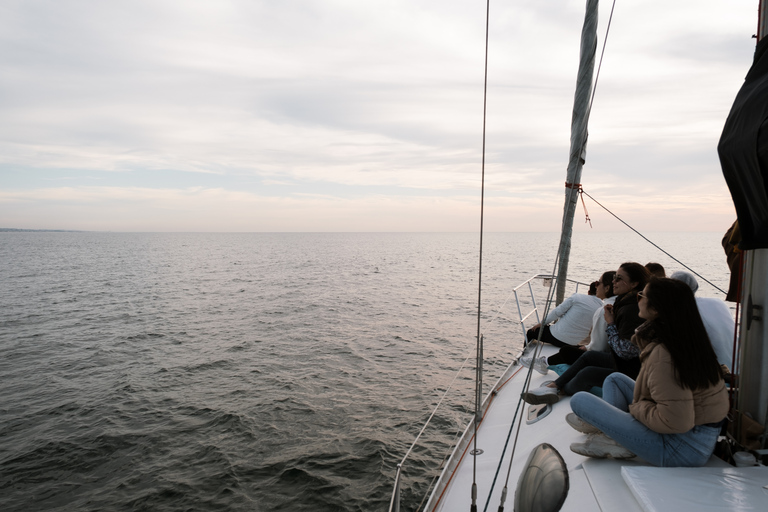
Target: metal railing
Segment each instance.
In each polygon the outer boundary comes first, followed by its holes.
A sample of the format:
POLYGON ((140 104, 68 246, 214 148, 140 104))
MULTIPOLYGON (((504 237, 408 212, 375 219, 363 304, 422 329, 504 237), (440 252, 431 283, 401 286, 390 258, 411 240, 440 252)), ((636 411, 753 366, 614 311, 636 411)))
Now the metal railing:
MULTIPOLYGON (((535 314, 537 324, 541 322, 535 291, 532 283, 536 280, 542 280, 544 287, 549 288, 556 277, 550 274, 537 274, 514 288, 510 297, 514 296, 515 303, 522 335, 523 344, 527 343, 525 322, 535 314), (528 296, 522 293, 527 288, 528 296)), ((397 464, 397 468, 392 496, 390 501, 389 512, 400 512, 400 497, 402 473, 405 463, 451 389, 454 383, 469 361, 475 357, 473 353, 465 359, 451 383, 445 391, 417 436, 399 464, 397 464)), ((576 285, 573 293, 578 293, 580 286, 584 285, 588 287, 588 284, 568 278, 567 283, 576 285)), ((491 324, 501 313, 509 299, 500 306, 499 311, 491 321, 491 324)), ((431 484, 427 494, 432 491, 431 484)), ((548 298, 552 294, 547 294, 548 298)))
MULTIPOLYGON (((536 323, 541 323, 539 312, 536 302, 536 296, 533 289, 532 282, 538 279, 544 280, 542 284, 546 287, 550 287, 556 276, 549 274, 537 274, 522 283, 513 289, 520 325, 522 332, 523 338, 526 339, 527 330, 525 326, 525 321, 533 315, 536 314, 536 323), (531 305, 531 310, 524 314, 521 308, 521 300, 518 291, 526 286, 530 295, 531 305)), ((578 293, 580 285, 590 286, 588 284, 568 278, 565 282, 575 284, 575 291, 572 293, 578 293)), ((544 311, 547 311, 546 306, 544 311)))

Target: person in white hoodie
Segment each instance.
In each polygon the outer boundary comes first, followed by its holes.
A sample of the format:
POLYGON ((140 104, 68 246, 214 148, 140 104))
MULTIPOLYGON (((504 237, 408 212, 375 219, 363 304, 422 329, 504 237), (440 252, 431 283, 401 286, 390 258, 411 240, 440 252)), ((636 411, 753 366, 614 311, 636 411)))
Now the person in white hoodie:
MULTIPOLYGON (((588 336, 592 328, 592 321, 596 310, 602 308, 603 304, 601 299, 595 295, 576 293, 569 297, 548 314, 543 322, 544 330, 541 337, 542 341, 559 347, 568 346, 576 346, 588 336)), ((537 324, 527 331, 527 341, 529 342, 538 338, 542 324, 537 324)))
MULTIPOLYGON (((727 305, 723 300, 713 298, 695 297, 696 303, 706 331, 720 364, 727 366, 729 370, 733 370, 733 355, 735 322, 727 305)), ((671 274, 670 278, 678 280, 687 284, 694 294, 698 289, 698 283, 696 279, 691 273, 683 271, 677 271, 671 274)))
POLYGON ((539 356, 535 362, 531 356, 521 357, 520 362, 523 366, 528 367, 534 363, 534 369, 545 375, 548 373, 548 366, 562 364, 572 364, 587 350, 608 351, 608 344, 604 314, 603 305, 608 304, 613 304, 615 297, 613 289, 613 279, 616 271, 609 271, 602 274, 599 280, 594 283, 595 287, 594 293, 589 293, 602 301, 600 307, 594 311, 591 321, 590 343, 586 345, 563 345, 558 353, 549 357, 539 356))

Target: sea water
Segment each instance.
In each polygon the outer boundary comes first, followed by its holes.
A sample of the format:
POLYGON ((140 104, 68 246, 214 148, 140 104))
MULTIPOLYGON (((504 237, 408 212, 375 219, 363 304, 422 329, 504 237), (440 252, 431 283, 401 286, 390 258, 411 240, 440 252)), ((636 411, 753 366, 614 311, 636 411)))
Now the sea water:
MULTIPOLYGON (((551 273, 559 236, 552 233, 491 233, 483 236, 483 275, 479 279, 479 234, 329 234, 156 234, 0 232, 0 509, 7 511, 50 510, 73 511, 99 510, 364 511, 388 509, 396 467, 449 384, 459 393, 447 401, 405 464, 402 509, 416 511, 473 407, 472 361, 463 373, 456 372, 474 354, 480 297, 480 323, 488 372, 498 375, 521 347, 522 336, 511 288, 536 273, 551 273)), ((569 277, 588 282, 625 261, 658 261, 672 272, 683 267, 633 233, 586 233, 575 235, 569 277)), ((729 276, 718 233, 655 233, 648 238, 724 290, 729 276)), ((724 296, 702 281, 700 295, 724 296)))

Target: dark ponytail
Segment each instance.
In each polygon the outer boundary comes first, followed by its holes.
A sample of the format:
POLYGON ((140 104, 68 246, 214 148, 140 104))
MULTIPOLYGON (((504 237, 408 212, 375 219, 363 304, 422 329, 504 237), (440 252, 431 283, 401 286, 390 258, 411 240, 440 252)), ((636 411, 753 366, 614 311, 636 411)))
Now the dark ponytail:
POLYGON ((607 271, 602 274, 600 281, 606 289, 606 298, 613 297, 615 294, 613 287, 613 279, 616 273, 615 271, 607 271))

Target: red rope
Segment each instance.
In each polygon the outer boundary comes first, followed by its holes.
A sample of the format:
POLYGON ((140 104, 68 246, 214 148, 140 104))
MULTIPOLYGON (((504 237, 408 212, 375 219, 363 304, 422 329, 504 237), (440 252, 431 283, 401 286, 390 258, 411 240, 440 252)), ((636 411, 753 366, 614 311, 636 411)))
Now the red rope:
POLYGON ((592 228, 591 220, 589 216, 585 202, 583 196, 583 189, 581 184, 574 184, 566 182, 565 185, 566 188, 569 189, 577 190, 581 198, 585 214, 585 224, 587 221, 592 228))

